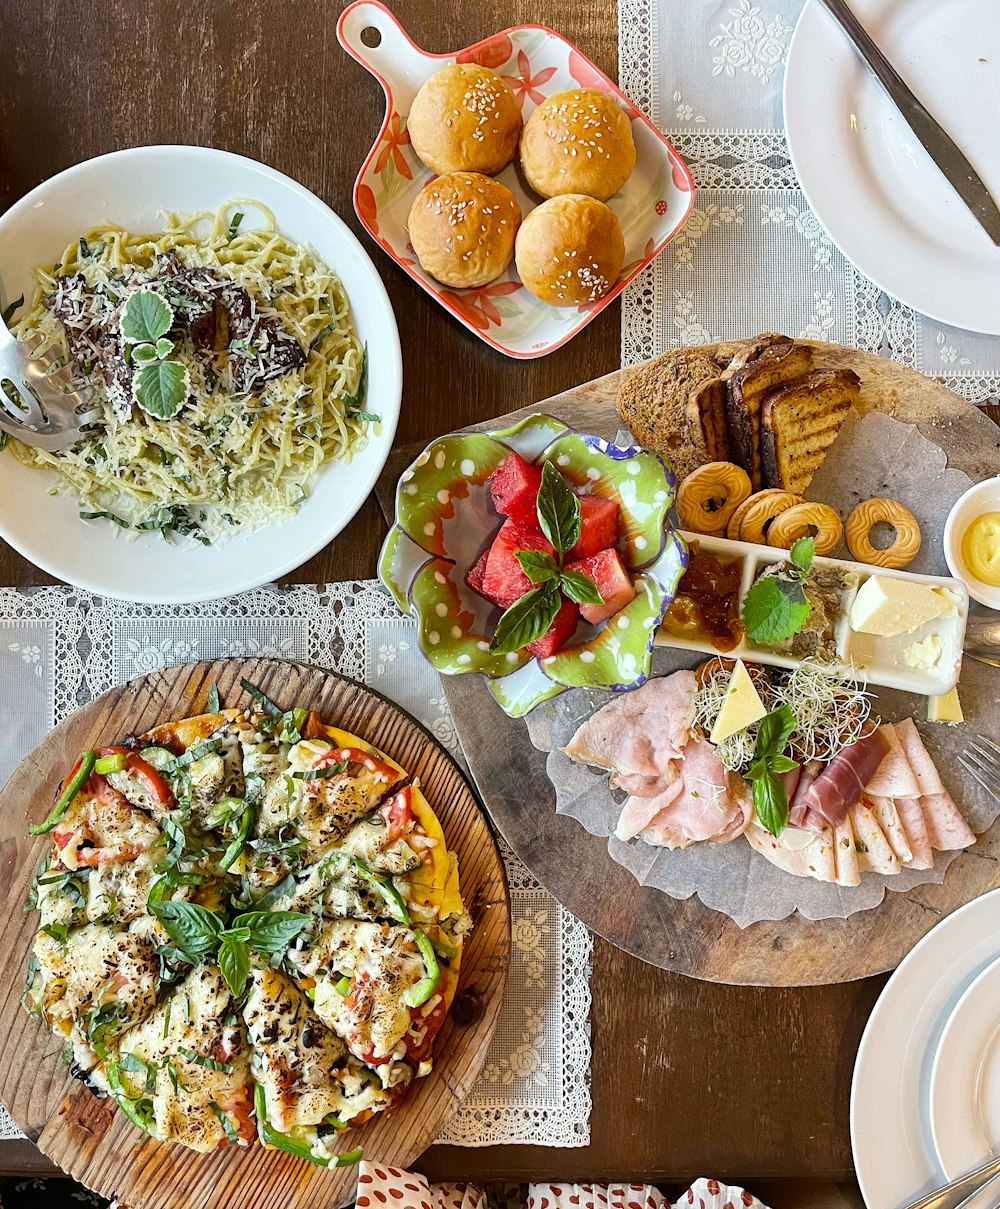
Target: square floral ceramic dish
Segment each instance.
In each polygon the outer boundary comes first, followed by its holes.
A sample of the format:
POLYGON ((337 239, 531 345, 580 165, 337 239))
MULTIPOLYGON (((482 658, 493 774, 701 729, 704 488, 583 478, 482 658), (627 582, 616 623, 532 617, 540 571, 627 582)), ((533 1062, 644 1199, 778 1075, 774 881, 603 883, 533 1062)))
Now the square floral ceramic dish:
MULTIPOLYGON (((534 358, 556 350, 579 332, 661 251, 683 224, 693 204, 693 184, 686 166, 669 142, 606 75, 561 35, 540 24, 514 27, 451 55, 430 54, 415 45, 387 8, 376 0, 359 0, 344 10, 338 23, 338 37, 345 50, 379 79, 386 96, 386 112, 381 131, 357 178, 354 191, 355 210, 369 233, 391 258, 462 323, 495 349, 515 358, 534 358), (453 62, 476 62, 503 75, 519 100, 525 120, 544 97, 567 88, 596 88, 614 97, 629 116, 638 156, 631 178, 608 203, 621 222, 625 240, 625 265, 615 286, 599 300, 579 307, 552 307, 523 288, 512 264, 499 279, 479 288, 453 291, 423 272, 410 245, 406 223, 414 197, 434 174, 418 160, 407 133, 407 117, 415 94, 432 74, 453 62)), ((512 163, 496 177, 514 193, 524 214, 539 204, 512 163)))
POLYGON ((490 691, 508 715, 518 717, 567 688, 583 686, 625 691, 640 686, 648 677, 653 639, 687 564, 687 546, 666 522, 677 484, 673 473, 655 453, 634 447, 619 446, 577 431, 549 415, 533 415, 507 429, 450 435, 435 440, 401 476, 396 495, 396 520, 381 551, 379 574, 403 611, 417 618, 421 650, 442 674, 482 673, 488 678, 490 691), (552 463, 579 494, 593 494, 614 500, 620 508, 621 536, 618 551, 632 581, 634 600, 597 627, 584 624, 560 651, 544 658, 532 657, 526 650, 496 655, 489 648, 501 612, 469 586, 465 579, 505 519, 495 512, 488 478, 513 450, 528 463, 552 463))

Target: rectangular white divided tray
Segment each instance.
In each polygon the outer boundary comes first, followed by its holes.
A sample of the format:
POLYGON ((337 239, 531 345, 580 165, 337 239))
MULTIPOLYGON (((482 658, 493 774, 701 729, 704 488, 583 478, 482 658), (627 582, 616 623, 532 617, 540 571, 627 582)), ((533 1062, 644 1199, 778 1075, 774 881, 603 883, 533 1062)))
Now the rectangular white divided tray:
MULTIPOLYGON (((837 669, 860 676, 872 684, 925 695, 943 695, 958 684, 969 606, 968 592, 964 584, 955 578, 921 575, 817 556, 814 561, 815 568, 837 568, 857 574, 857 585, 843 594, 843 609, 835 628, 837 669), (957 603, 954 615, 928 622, 905 634, 888 638, 854 632, 849 625, 849 611, 859 588, 871 577, 901 579, 949 589, 957 603), (905 649, 935 633, 942 639, 942 654, 932 669, 911 668, 906 662, 905 649)), ((688 542, 697 542, 704 551, 741 562, 740 601, 764 567, 787 559, 787 550, 683 531, 681 535, 688 542)), ((722 653, 707 640, 689 640, 659 630, 654 644, 788 668, 796 667, 802 660, 775 653, 744 638, 733 650, 722 653)))

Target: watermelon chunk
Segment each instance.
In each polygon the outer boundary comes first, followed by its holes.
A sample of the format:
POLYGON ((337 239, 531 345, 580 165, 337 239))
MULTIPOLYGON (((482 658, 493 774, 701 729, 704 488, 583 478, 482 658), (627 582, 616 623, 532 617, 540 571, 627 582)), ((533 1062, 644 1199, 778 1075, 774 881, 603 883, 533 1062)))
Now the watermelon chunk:
POLYGON ((581 527, 580 538, 568 555, 568 559, 582 559, 596 554, 600 551, 617 546, 620 538, 620 515, 618 503, 614 500, 596 495, 583 495, 579 497, 581 510, 581 527))
POLYGON ((582 560, 567 564, 565 570, 585 574, 595 583, 605 602, 600 605, 580 605, 580 615, 593 624, 598 624, 617 613, 635 598, 636 593, 618 552, 614 549, 604 549, 582 560))
POLYGON ((492 496, 497 512, 532 526, 536 526, 536 501, 542 475, 541 467, 527 462, 513 451, 493 472, 489 479, 492 496))
POLYGON ((488 546, 481 554, 474 565, 466 575, 465 582, 476 593, 488 599, 483 589, 483 585, 490 548, 488 546))
POLYGON ((518 550, 542 550, 552 554, 555 549, 539 530, 522 525, 511 518, 504 523, 490 548, 480 591, 485 596, 505 609, 534 586, 522 569, 515 555, 518 550))
POLYGON ((558 652, 574 633, 577 626, 580 610, 576 604, 565 598, 549 630, 540 638, 528 644, 527 649, 535 656, 543 659, 558 652))

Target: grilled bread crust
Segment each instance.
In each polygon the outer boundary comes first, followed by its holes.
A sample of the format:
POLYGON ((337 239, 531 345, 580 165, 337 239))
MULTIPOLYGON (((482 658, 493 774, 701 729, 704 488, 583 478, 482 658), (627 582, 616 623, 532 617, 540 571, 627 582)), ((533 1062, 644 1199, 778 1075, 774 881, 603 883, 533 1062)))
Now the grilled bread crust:
POLYGON ((760 429, 761 408, 768 394, 797 380, 812 370, 813 358, 812 350, 807 346, 791 342, 772 345, 764 349, 757 358, 735 372, 728 382, 727 418, 732 450, 736 460, 748 473, 755 491, 762 487, 760 429))
POLYGON ((760 429, 760 444, 764 484, 769 487, 782 488, 801 495, 805 491, 836 438, 843 422, 859 396, 861 380, 851 369, 813 371, 791 384, 770 394, 763 402, 760 429))

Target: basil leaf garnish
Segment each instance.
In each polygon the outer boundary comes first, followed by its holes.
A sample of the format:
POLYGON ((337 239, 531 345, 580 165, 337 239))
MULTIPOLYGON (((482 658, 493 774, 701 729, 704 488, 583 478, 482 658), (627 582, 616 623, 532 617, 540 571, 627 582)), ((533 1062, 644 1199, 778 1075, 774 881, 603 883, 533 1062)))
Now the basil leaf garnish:
POLYGON ((218 914, 196 904, 172 900, 164 900, 149 904, 149 909, 157 918, 176 947, 194 964, 215 950, 224 922, 218 914))
POLYGON ((596 585, 588 576, 580 572, 562 571, 560 577, 560 586, 563 593, 572 601, 579 604, 604 604, 604 599, 596 585))
POLYGON ((249 976, 250 962, 249 950, 246 943, 230 936, 225 936, 219 948, 218 961, 221 972, 234 997, 238 997, 243 993, 249 976))
POLYGON ((559 567, 552 555, 544 551, 527 550, 515 552, 515 556, 524 572, 534 584, 542 583, 557 578, 560 573, 559 567))
POLYGON ((541 483, 536 502, 536 509, 540 527, 559 555, 564 555, 575 546, 580 537, 581 511, 579 500, 562 474, 550 463, 546 462, 543 466, 541 483))
POLYGON ((249 928, 250 934, 247 943, 251 948, 264 953, 272 953, 284 948, 295 938, 309 922, 310 917, 302 913, 287 911, 283 912, 251 912, 240 916, 234 921, 235 925, 249 928))
POLYGON ((783 783, 774 772, 768 771, 752 782, 754 806, 757 818, 763 827, 774 836, 779 836, 787 825, 789 810, 787 794, 783 783))
POLYGON ((518 599, 499 619, 490 647, 490 652, 502 654, 517 651, 544 635, 550 628, 560 608, 561 598, 556 582, 551 580, 541 586, 531 590, 518 599))

